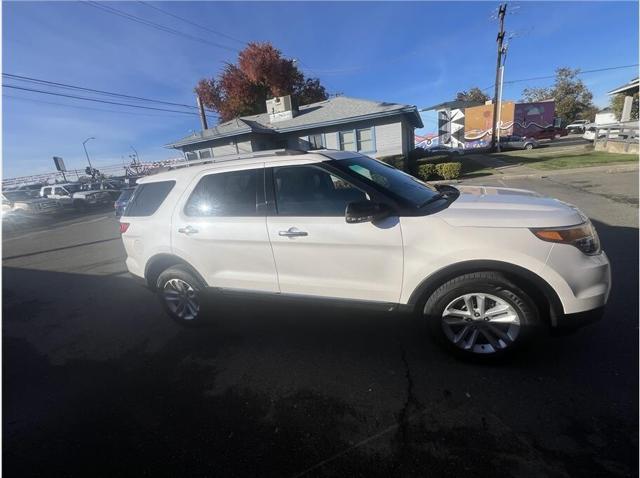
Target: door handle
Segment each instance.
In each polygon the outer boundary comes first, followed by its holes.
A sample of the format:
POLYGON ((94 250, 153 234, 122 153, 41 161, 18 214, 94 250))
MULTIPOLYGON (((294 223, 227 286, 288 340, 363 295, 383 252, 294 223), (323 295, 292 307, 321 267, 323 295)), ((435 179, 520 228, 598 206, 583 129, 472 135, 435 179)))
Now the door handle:
POLYGON ((188 236, 192 234, 198 233, 198 230, 189 225, 185 227, 183 227, 178 229, 178 232, 184 234, 188 236))
POLYGON ((308 233, 300 230, 295 227, 290 227, 288 230, 284 231, 279 231, 279 236, 290 237, 301 237, 308 236, 308 233))

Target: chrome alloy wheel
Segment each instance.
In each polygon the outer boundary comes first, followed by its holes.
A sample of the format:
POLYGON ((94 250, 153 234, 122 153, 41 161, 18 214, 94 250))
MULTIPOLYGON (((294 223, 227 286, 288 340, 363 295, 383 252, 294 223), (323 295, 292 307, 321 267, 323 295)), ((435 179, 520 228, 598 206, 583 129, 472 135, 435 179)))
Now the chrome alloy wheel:
POLYGON ((179 318, 185 320, 192 320, 197 318, 199 310, 199 305, 196 291, 186 282, 180 279, 175 278, 166 281, 163 291, 163 297, 167 306, 172 313, 179 318))
POLYGON ((491 354, 508 348, 517 338, 520 332, 520 319, 515 309, 503 299, 495 296, 483 293, 471 293, 459 297, 450 302, 443 310, 441 324, 445 335, 454 345, 463 350, 480 354, 491 354))

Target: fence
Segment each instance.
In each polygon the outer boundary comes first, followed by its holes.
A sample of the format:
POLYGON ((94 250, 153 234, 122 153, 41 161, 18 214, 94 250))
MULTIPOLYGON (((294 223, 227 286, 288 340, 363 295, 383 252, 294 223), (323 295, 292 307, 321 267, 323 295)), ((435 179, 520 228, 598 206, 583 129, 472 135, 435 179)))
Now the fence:
MULTIPOLYGON (((65 180, 70 182, 80 179, 81 176, 86 176, 85 169, 76 169, 65 171, 64 173, 57 171, 13 178, 2 179, 2 189, 41 183, 53 183, 60 182, 65 180)), ((129 164, 109 165, 100 167, 99 171, 107 176, 111 175, 138 176, 149 174, 158 168, 166 166, 173 166, 185 162, 185 158, 174 158, 171 159, 153 162, 143 162, 137 161, 129 164)))
POLYGON ((621 122, 596 126, 597 129, 595 133, 594 146, 594 150, 602 151, 634 154, 638 154, 639 129, 639 125, 638 121, 631 121, 629 122, 621 122))

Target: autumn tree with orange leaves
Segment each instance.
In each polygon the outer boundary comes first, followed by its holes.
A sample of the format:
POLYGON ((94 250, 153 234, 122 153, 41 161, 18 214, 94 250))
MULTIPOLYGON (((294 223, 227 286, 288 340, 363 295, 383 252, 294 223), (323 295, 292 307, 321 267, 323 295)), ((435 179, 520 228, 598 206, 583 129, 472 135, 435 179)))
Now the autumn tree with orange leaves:
POLYGON ((205 107, 215 110, 219 114, 221 123, 237 117, 266 112, 266 99, 290 94, 299 106, 327 99, 326 91, 317 78, 306 78, 296 65, 294 60, 284 58, 281 52, 269 43, 249 43, 247 47, 239 53, 237 64, 227 64, 217 79, 201 79, 195 89, 205 107))

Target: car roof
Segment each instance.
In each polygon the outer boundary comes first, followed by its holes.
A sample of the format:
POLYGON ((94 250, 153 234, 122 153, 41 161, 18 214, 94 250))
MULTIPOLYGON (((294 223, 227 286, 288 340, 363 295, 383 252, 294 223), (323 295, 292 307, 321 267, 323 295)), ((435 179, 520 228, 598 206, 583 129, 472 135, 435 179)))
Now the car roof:
POLYGON ((283 163, 300 164, 311 164, 325 161, 345 159, 364 156, 360 153, 349 151, 325 150, 315 150, 311 152, 294 151, 260 152, 245 156, 236 156, 222 157, 217 160, 203 160, 180 163, 173 169, 148 176, 138 179, 137 184, 143 184, 147 183, 188 178, 192 177, 204 171, 244 169, 248 166, 263 164, 267 166, 274 164, 282 165, 283 163))

